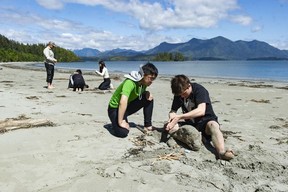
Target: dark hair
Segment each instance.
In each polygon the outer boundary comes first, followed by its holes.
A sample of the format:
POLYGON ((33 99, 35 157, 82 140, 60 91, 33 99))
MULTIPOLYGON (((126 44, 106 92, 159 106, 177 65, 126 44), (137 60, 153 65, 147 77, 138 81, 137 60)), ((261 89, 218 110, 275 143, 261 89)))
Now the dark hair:
POLYGON ((155 66, 155 65, 149 62, 147 63, 141 67, 143 71, 144 75, 155 75, 155 79, 158 75, 158 70, 155 66))
POLYGON ((98 64, 100 64, 99 69, 100 73, 102 73, 103 68, 106 67, 105 62, 102 60, 100 60, 98 64))
POLYGON ((181 75, 177 75, 172 78, 171 81, 171 89, 173 94, 175 95, 179 95, 185 91, 189 86, 190 85, 190 81, 188 77, 182 74, 181 75))
POLYGON ((81 69, 77 69, 76 72, 78 72, 79 74, 83 74, 82 73, 81 69))

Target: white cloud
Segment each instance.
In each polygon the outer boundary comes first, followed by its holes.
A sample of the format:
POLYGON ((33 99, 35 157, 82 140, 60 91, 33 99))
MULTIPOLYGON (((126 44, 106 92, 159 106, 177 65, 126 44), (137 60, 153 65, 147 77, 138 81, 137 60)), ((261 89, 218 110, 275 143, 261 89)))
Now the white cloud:
POLYGON ((230 16, 231 21, 232 21, 239 24, 246 26, 251 24, 252 22, 252 21, 251 17, 243 15, 237 15, 235 16, 230 16))
POLYGON ((157 30, 200 28, 207 28, 216 26, 222 20, 231 20, 234 22, 246 25, 252 20, 246 16, 232 14, 234 10, 238 10, 237 0, 217 0, 213 1, 209 0, 165 0, 161 1, 119 0, 53 0, 49 1, 43 0, 37 0, 38 4, 48 9, 52 9, 59 10, 64 8, 65 4, 72 3, 82 4, 90 6, 101 6, 114 12, 120 12, 133 17, 138 21, 140 29, 145 29, 133 35, 119 35, 109 31, 104 31, 92 26, 87 26, 70 20, 58 18, 52 13, 50 17, 46 17, 22 10, 1 10, 0 15, 1 24, 0 33, 12 39, 26 43, 45 43, 51 40, 56 42, 60 46, 69 49, 77 49, 87 47, 95 48, 102 51, 116 48, 120 48, 138 50, 146 50, 159 44, 164 41, 172 43, 184 42, 178 36, 160 35, 157 30), (6 30, 5 26, 9 26, 6 30))
POLYGON ((0 34, 1 34, 8 38, 9 39, 20 42, 24 43, 33 44, 38 41, 33 35, 28 33, 25 31, 16 30, 12 29, 6 30, 0 29, 0 34), (23 39, 25 39, 25 42, 23 42, 23 39))
POLYGON ((79 49, 87 47, 99 49, 101 51, 109 50, 117 48, 126 49, 131 49, 140 51, 149 49, 159 44, 161 41, 167 41, 172 42, 176 40, 170 37, 169 39, 164 36, 159 35, 155 34, 138 35, 124 36, 117 35, 112 33, 108 31, 90 31, 90 32, 78 34, 64 33, 56 38, 60 41, 61 38, 61 46, 71 49, 79 49))
POLYGON ((48 9, 62 9, 64 5, 65 1, 65 0, 64 1, 63 3, 62 0, 48 0, 50 1, 44 0, 35 0, 39 3, 38 4, 48 9))
POLYGON ((54 30, 64 30, 69 29, 73 30, 75 27, 78 28, 82 25, 79 24, 71 21, 66 20, 62 20, 53 18, 44 18, 38 15, 37 15, 30 13, 22 12, 20 11, 16 12, 13 10, 3 10, 2 14, 1 12, 0 14, 0 18, 3 23, 8 23, 14 25, 26 26, 25 27, 25 28, 33 26, 35 27, 39 27, 43 29, 54 30))
POLYGON ((282 39, 281 41, 279 40, 275 40, 274 42, 270 43, 271 45, 280 49, 281 50, 287 50, 288 52, 288 39, 282 39))
MULTIPOLYGON (((248 25, 251 21, 250 17, 243 15, 230 15, 230 12, 238 9, 237 0, 217 0, 213 1, 209 0, 166 0, 164 4, 160 4, 159 1, 121 0, 58 0, 54 8, 58 9, 62 8, 65 3, 75 3, 93 6, 100 5, 115 12, 119 12, 130 15, 137 19, 141 28, 148 30, 158 30, 170 28, 174 29, 177 28, 197 28, 195 27, 207 28, 216 26, 219 21, 223 19, 231 19, 231 21, 243 25, 248 25)), ((51 9, 53 7, 49 1, 43 0, 37 0, 40 5, 51 9)))
MULTIPOLYGON (((152 29, 156 30, 166 28, 199 28, 207 28, 217 26, 218 22, 224 19, 229 19, 229 12, 238 9, 237 2, 236 0, 229 0, 231 1, 221 0, 214 1, 208 0, 171 0, 171 6, 165 8, 160 4, 156 2, 152 4, 144 3, 139 2, 141 1, 134 1, 127 6, 125 11, 127 11, 139 20, 140 26, 141 28, 152 30, 152 29)), ((238 23, 246 25, 249 21, 249 17, 240 15, 231 15, 235 19, 231 21, 238 23)))
POLYGON ((262 26, 256 25, 258 26, 254 26, 251 30, 253 33, 261 31, 263 28, 262 26))

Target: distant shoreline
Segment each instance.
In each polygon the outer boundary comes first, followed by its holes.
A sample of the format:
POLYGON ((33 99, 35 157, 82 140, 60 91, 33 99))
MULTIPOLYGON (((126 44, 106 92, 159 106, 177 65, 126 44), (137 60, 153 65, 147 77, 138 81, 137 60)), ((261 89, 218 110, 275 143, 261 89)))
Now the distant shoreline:
MULTIPOLYGON (((209 79, 214 80, 220 80, 227 81, 225 80, 236 81, 250 82, 261 83, 287 83, 286 79, 282 81, 281 80, 277 80, 257 79, 242 78, 232 77, 216 77, 194 76, 196 75, 190 76, 188 75, 192 80, 197 79, 201 79, 205 80, 209 79)), ((35 66, 37 64, 41 64, 41 62, 0 62, 0 66, 3 66, 16 69, 26 70, 45 71, 45 68, 43 63, 43 68, 35 66)), ((55 70, 60 73, 72 73, 76 70, 75 69, 61 68, 57 68, 56 66, 55 70)), ((110 69, 110 74, 112 78, 116 76, 126 74, 126 72, 116 71, 118 72, 112 71, 110 69)), ((95 75, 94 71, 92 70, 82 69, 83 72, 87 75, 95 75)), ((159 74, 158 77, 172 77, 175 75, 163 74, 159 74)))

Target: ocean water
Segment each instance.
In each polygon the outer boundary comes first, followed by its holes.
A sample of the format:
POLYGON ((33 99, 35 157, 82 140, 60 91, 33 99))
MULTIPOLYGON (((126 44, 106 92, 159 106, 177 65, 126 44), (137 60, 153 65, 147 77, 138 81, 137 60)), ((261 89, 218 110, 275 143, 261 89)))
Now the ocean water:
MULTIPOLYGON (((158 69, 160 75, 169 75, 184 74, 190 77, 200 77, 223 78, 239 79, 250 80, 264 80, 281 81, 288 82, 288 61, 284 60, 282 61, 195 61, 173 62, 152 62, 158 69)), ((134 70, 138 70, 140 65, 147 63, 144 61, 105 61, 107 67, 110 73, 116 72, 121 73, 128 73, 134 70)), ((99 63, 89 61, 85 62, 58 63, 55 68, 61 68, 78 69, 91 71, 98 70, 98 64, 99 63)))

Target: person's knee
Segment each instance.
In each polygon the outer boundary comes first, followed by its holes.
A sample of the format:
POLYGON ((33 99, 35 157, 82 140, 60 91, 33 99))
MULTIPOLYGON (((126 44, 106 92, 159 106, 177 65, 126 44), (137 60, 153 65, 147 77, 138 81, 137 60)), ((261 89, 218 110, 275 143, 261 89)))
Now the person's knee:
POLYGON ((205 134, 212 135, 220 131, 220 127, 218 123, 215 121, 209 121, 206 126, 205 132, 207 133, 205 134))
POLYGON ((150 106, 150 104, 153 108, 154 102, 153 98, 150 100, 145 97, 144 104, 145 102, 144 106, 150 106))
POLYGON ((118 128, 116 132, 115 131, 115 136, 122 138, 124 138, 128 136, 129 132, 129 130, 125 128, 118 128))

